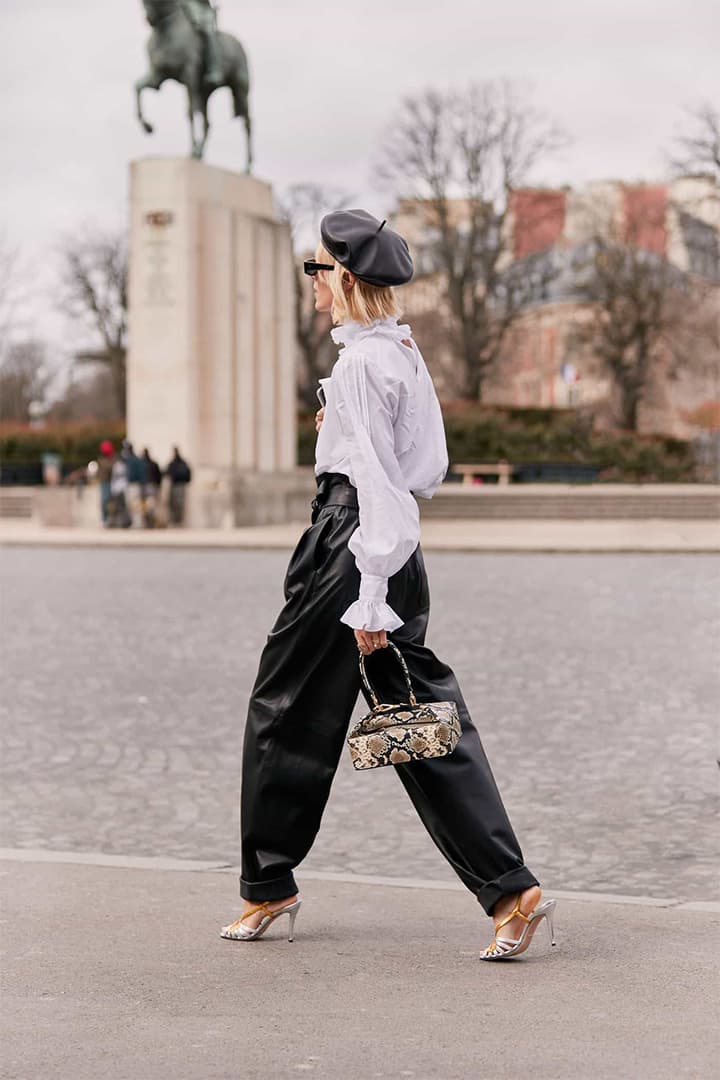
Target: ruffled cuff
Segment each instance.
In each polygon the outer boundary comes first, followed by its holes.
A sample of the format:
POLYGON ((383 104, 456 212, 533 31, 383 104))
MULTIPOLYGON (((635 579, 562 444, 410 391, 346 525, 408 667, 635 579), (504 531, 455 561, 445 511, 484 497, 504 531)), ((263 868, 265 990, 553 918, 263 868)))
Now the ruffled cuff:
POLYGON ((383 601, 358 599, 341 616, 340 621, 354 629, 362 629, 372 631, 377 631, 381 630, 392 631, 402 626, 403 622, 388 604, 383 601))

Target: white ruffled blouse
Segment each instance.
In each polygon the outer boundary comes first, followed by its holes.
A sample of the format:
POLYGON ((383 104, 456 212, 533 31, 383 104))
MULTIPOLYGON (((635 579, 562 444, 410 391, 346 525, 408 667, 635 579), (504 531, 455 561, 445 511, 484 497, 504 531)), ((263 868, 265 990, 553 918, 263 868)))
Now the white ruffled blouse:
POLYGON ((354 629, 395 630, 404 622, 386 602, 388 578, 398 571, 412 555, 420 539, 419 509, 415 497, 431 498, 444 479, 449 464, 443 418, 433 382, 408 325, 398 325, 397 318, 385 318, 368 325, 350 321, 330 331, 334 342, 343 345, 330 377, 320 379, 326 398, 323 422, 317 437, 315 473, 338 472, 346 474, 358 491, 359 523, 348 543, 361 575, 359 598, 341 615, 341 621, 354 629))

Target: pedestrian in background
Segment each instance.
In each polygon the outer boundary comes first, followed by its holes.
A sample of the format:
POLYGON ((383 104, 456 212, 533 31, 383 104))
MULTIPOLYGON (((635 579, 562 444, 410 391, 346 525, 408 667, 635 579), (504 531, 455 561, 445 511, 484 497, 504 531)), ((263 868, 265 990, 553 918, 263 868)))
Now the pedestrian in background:
POLYGON ((99 448, 98 475, 100 490, 101 519, 104 527, 109 527, 109 506, 111 499, 111 481, 112 469, 115 458, 115 451, 112 441, 106 440, 101 443, 99 448))
MULTIPOLYGON (((407 688, 387 641, 390 632, 405 661, 418 702, 455 702, 462 733, 451 754, 393 764, 425 827, 448 862, 495 923, 495 938, 479 956, 501 961, 524 951, 541 921, 550 929, 556 901, 541 901, 542 889, 525 861, 453 670, 425 645, 431 598, 420 543, 418 497, 431 498, 449 467, 443 419, 432 380, 408 325, 398 325, 399 310, 392 287, 410 280, 414 268, 405 239, 363 209, 329 213, 321 222, 322 244, 304 269, 312 276, 316 311, 332 313, 334 341, 343 346, 330 377, 321 380, 325 400, 318 426, 315 471, 318 487, 310 522, 293 552, 284 581, 285 603, 264 645, 248 708, 242 756, 240 893, 246 904, 238 920, 222 928, 222 936, 237 941, 254 941, 282 914, 290 915, 290 938, 300 904, 294 870, 307 855, 316 836, 359 691, 374 705, 360 678, 358 650, 363 657, 374 654, 372 681, 380 702, 406 702, 407 688)), ((402 919, 383 911, 383 917, 397 919, 396 933, 402 933, 402 919)))
POLYGON ((128 474, 127 462, 122 452, 115 456, 112 466, 110 483, 111 497, 110 503, 108 508, 109 512, 108 526, 114 528, 124 528, 130 526, 131 520, 127 504, 128 474))
POLYGON ((125 495, 127 509, 131 519, 132 528, 141 528, 143 524, 142 490, 145 479, 145 468, 143 460, 135 453, 132 443, 127 439, 123 441, 121 455, 126 463, 127 473, 127 485, 125 495))
POLYGON ((142 456, 142 460, 144 468, 144 481, 142 491, 143 517, 145 526, 150 528, 155 527, 157 520, 157 514, 159 503, 159 495, 162 478, 162 472, 157 462, 152 459, 148 448, 144 448, 142 456))
POLYGON ((173 457, 166 470, 166 474, 170 481, 169 503, 170 521, 173 525, 182 525, 184 521, 187 485, 191 482, 192 476, 190 467, 180 454, 179 447, 173 447, 173 457))

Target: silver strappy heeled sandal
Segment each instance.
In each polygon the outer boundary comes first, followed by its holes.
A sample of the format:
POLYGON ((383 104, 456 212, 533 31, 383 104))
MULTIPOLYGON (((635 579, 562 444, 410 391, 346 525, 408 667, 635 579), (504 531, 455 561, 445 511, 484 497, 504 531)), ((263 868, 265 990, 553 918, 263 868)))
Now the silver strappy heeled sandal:
POLYGON ((547 927, 551 945, 555 947, 554 924, 554 913, 556 905, 556 899, 549 899, 542 902, 527 916, 519 910, 520 897, 513 910, 496 925, 494 939, 486 949, 480 954, 480 958, 486 960, 496 960, 508 958, 518 955, 526 950, 539 923, 544 919, 547 927), (499 936, 499 931, 515 917, 522 919, 525 924, 519 938, 515 939, 499 936))
POLYGON ((261 903, 249 909, 237 920, 221 929, 220 936, 228 939, 242 941, 249 941, 258 939, 279 916, 287 913, 289 917, 289 924, 288 941, 293 941, 295 920, 302 901, 299 898, 293 902, 280 908, 273 910, 269 908, 267 903, 261 903), (255 929, 243 926, 243 921, 252 914, 259 911, 264 911, 264 917, 255 929))

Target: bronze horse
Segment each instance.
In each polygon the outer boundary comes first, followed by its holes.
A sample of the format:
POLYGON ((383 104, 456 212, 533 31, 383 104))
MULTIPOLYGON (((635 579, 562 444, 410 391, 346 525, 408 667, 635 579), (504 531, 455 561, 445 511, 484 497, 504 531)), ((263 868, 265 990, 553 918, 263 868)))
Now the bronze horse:
MULTIPOLYGON (((204 83, 203 43, 179 0, 143 0, 147 20, 153 29, 147 44, 147 51, 150 64, 150 71, 135 83, 138 119, 147 133, 153 133, 153 127, 145 118, 142 111, 141 94, 147 88, 158 90, 164 81, 173 79, 185 86, 188 96, 188 112, 192 144, 191 157, 202 158, 209 131, 207 106, 210 95, 219 87, 209 87, 204 83), (196 136, 196 114, 201 116, 203 124, 202 135, 196 136)), ((219 66, 223 77, 222 84, 232 91, 235 117, 244 117, 247 139, 246 172, 250 172, 252 160, 251 135, 251 123, 248 104, 249 76, 246 54, 240 42, 231 34, 220 32, 217 36, 219 66)))

